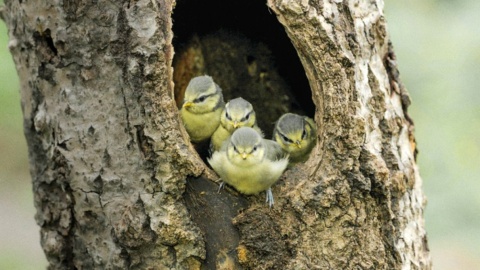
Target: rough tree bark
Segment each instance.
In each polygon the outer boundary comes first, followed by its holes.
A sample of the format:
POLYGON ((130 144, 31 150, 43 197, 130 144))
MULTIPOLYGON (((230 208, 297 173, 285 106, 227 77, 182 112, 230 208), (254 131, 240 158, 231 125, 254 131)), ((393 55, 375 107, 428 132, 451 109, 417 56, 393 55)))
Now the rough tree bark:
POLYGON ((70 0, 49 2, 6 0, 0 14, 9 28, 9 44, 20 79, 25 134, 28 144, 37 222, 41 229, 41 244, 52 269, 197 269, 201 268, 294 269, 430 269, 431 265, 422 215, 425 201, 415 160, 416 148, 413 133, 413 124, 407 114, 409 96, 399 80, 394 53, 387 34, 382 1, 304 1, 268 0, 268 6, 284 27, 304 67, 311 88, 319 141, 310 158, 305 164, 287 171, 274 189, 277 205, 271 210, 264 206, 261 196, 241 196, 232 192, 216 193, 215 175, 205 164, 192 146, 179 118, 175 102, 173 77, 172 14, 176 2, 167 0, 145 1, 78 1, 70 0))

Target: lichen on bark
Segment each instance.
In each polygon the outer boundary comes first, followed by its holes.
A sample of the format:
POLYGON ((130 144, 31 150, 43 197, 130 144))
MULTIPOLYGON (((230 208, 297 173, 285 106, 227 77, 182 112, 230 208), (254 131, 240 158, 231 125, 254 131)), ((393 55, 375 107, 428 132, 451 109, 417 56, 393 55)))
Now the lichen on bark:
POLYGON ((96 2, 30 3, 6 0, 6 7, 2 14, 9 27, 10 47, 22 82, 21 93, 37 212, 36 219, 41 228, 42 244, 51 268, 146 268, 150 267, 183 268, 198 265, 205 252, 200 230, 193 224, 185 207, 181 201, 186 175, 199 175, 202 170, 185 141, 174 102, 171 64, 173 53, 170 15, 174 4, 170 1, 96 2))
POLYGON ((317 266, 339 269, 367 268, 384 269, 425 269, 431 267, 421 211, 425 204, 421 188, 421 182, 414 158, 413 124, 406 115, 405 91, 397 91, 400 82, 392 59, 393 51, 388 40, 382 1, 314 2, 277 1, 268 1, 269 6, 277 15, 296 48, 303 63, 312 88, 314 102, 317 106, 316 120, 319 125, 319 143, 306 166, 309 175, 285 190, 301 188, 289 197, 309 231, 315 231, 319 234, 300 233, 303 237, 296 247, 297 253, 290 267, 307 268, 317 266), (406 250, 401 243, 406 230, 411 233, 410 250, 406 250), (407 229, 414 223, 415 231, 407 229), (411 208, 406 212, 405 203, 411 208), (406 219, 405 213, 412 213, 406 219))

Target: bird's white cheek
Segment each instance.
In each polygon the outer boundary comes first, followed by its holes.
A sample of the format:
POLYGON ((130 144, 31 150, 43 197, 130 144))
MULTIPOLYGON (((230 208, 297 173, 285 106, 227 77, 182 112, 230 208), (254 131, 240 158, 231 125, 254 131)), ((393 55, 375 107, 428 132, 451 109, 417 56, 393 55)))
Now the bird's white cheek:
POLYGON ((262 158, 262 155, 260 153, 256 153, 254 154, 253 154, 251 159, 252 163, 257 163, 261 162, 262 158))

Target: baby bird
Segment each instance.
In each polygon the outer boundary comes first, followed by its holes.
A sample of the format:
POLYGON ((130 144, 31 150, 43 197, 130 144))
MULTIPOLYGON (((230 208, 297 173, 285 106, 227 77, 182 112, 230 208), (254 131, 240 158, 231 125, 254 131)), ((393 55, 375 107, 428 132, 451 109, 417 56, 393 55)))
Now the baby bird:
POLYGON ((196 143, 207 140, 214 132, 218 127, 220 123, 220 116, 223 110, 225 104, 224 102, 221 88, 215 83, 211 77, 206 75, 196 77, 191 80, 186 88, 184 101, 180 111, 181 117, 192 142, 196 143))
POLYGON ((256 116, 255 112, 251 103, 240 97, 231 100, 226 104, 220 118, 220 124, 216 130, 213 134, 211 140, 211 152, 219 151, 223 143, 228 140, 234 131, 239 128, 244 126, 253 128, 263 136, 262 132, 256 123, 256 116))
POLYGON ((299 162, 303 162, 307 160, 311 151, 316 143, 316 126, 311 118, 290 113, 283 114, 276 123, 273 133, 273 140, 277 142, 290 157, 290 166, 291 166, 299 162))
POLYGON ((279 178, 288 165, 288 158, 277 144, 270 140, 263 139, 259 133, 252 128, 248 127, 241 127, 233 133, 229 140, 222 146, 221 150, 213 153, 212 157, 208 159, 209 163, 225 183, 230 185, 243 194, 256 194, 262 191, 266 190, 266 201, 271 208, 275 202, 271 191, 271 187, 279 178))

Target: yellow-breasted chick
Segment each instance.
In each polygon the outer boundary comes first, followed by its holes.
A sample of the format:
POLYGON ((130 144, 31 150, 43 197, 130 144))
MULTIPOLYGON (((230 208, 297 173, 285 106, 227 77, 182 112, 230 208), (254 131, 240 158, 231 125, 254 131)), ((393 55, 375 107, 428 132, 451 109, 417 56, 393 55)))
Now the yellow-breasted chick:
POLYGON ((314 121, 310 118, 291 113, 283 114, 276 123, 273 133, 273 140, 276 141, 289 156, 290 166, 291 166, 299 162, 303 162, 307 160, 311 151, 315 145, 317 140, 316 127, 314 121))
POLYGON ((251 103, 240 97, 231 100, 226 104, 220 118, 220 124, 212 136, 210 148, 211 152, 219 151, 224 142, 228 140, 235 130, 241 127, 251 127, 255 129, 263 138, 263 133, 257 125, 256 122, 256 116, 255 112, 251 103))
POLYGON ((206 75, 192 78, 185 91, 184 101, 180 111, 181 117, 192 142, 198 143, 199 142, 204 141, 210 137, 218 127, 220 123, 220 117, 225 105, 221 88, 215 83, 211 77, 206 75))
POLYGON ((255 194, 266 190, 267 195, 266 200, 270 207, 274 204, 274 199, 271 190, 271 186, 278 180, 288 164, 288 158, 274 141, 263 139, 259 133, 252 128, 248 127, 241 127, 234 132, 230 138, 222 147, 220 151, 216 151, 208 161, 211 166, 224 182, 232 186, 241 193, 246 194, 255 194))

